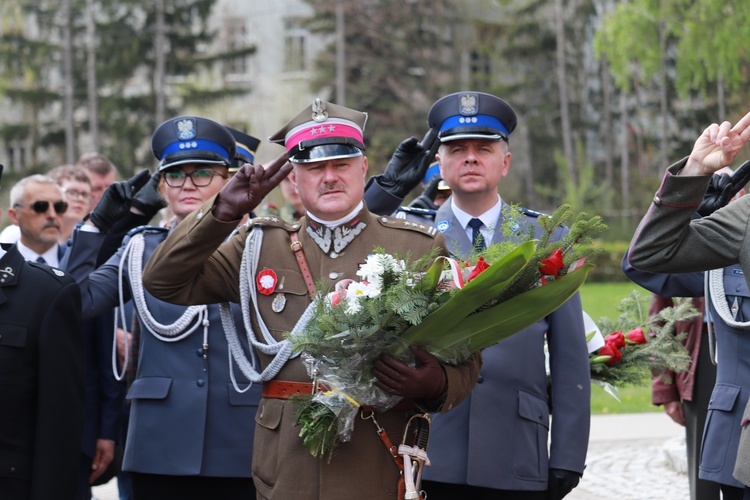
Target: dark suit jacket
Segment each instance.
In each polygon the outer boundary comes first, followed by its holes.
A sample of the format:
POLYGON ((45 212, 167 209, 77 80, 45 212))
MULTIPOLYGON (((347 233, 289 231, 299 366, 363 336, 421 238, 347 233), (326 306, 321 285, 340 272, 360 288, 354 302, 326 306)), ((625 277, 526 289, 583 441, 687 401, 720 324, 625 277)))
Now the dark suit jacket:
POLYGON ((83 420, 84 368, 80 313, 80 293, 78 287, 70 277, 58 270, 34 263, 27 263, 14 246, 0 260, 0 402, 0 496, 5 500, 27 500, 68 499, 73 497, 79 460, 83 420))

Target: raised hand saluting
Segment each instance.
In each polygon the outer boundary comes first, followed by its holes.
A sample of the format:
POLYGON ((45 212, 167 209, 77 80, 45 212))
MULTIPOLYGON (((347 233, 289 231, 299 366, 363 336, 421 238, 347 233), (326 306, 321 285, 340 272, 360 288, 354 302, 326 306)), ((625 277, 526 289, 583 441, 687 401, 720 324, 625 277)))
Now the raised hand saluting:
POLYGON ((731 164, 739 152, 750 140, 750 111, 733 126, 727 120, 719 125, 715 123, 706 128, 696 142, 688 160, 682 172, 686 175, 699 175, 712 174, 722 168, 731 164))
POLYGON ((213 210, 214 217, 218 220, 226 222, 238 220, 258 206, 271 190, 279 184, 292 170, 291 164, 287 163, 288 154, 284 153, 273 161, 265 168, 261 165, 245 164, 222 189, 217 197, 213 210))

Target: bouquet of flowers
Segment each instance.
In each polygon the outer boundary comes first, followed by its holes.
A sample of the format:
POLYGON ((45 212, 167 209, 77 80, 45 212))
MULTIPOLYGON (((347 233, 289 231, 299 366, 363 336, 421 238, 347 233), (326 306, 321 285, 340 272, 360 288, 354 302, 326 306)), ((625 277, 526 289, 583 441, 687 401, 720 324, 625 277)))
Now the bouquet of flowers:
POLYGON ((304 444, 314 456, 330 458, 337 445, 350 438, 357 412, 362 405, 381 412, 393 407, 400 399, 377 388, 370 372, 371 363, 384 352, 410 362, 410 344, 418 344, 446 363, 461 363, 483 348, 492 345, 529 326, 558 308, 580 288, 592 266, 584 261, 597 252, 590 244, 592 236, 606 229, 599 217, 588 218, 578 214, 565 237, 553 242, 552 235, 574 215, 569 206, 563 206, 551 216, 543 216, 538 219, 543 230, 541 237, 535 238, 534 228, 519 236, 514 207, 506 211, 503 228, 516 236, 515 243, 500 243, 471 258, 469 263, 461 263, 453 259, 428 255, 413 261, 376 250, 358 272, 361 281, 345 280, 337 283, 334 290, 319 293, 313 303, 312 321, 300 332, 290 337, 295 352, 301 352, 310 374, 321 389, 313 395, 297 398, 297 418, 304 444))
POLYGON ((657 315, 649 317, 649 297, 634 291, 617 305, 621 315, 614 321, 603 317, 598 324, 602 332, 611 332, 604 339, 605 345, 590 355, 591 381, 603 386, 616 399, 616 387, 627 385, 642 385, 648 381, 654 373, 662 373, 663 377, 668 378, 665 370, 679 373, 688 369, 692 359, 682 342, 687 335, 682 332, 675 332, 676 323, 696 317, 699 313, 693 306, 690 299, 675 299, 675 305, 661 310, 657 315))

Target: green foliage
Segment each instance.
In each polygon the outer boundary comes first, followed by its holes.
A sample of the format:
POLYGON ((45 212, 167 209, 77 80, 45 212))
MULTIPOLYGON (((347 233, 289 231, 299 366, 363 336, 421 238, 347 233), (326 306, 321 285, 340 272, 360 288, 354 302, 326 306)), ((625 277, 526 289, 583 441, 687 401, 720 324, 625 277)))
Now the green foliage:
POLYGON ((594 245, 594 237, 606 231, 607 227, 599 216, 590 217, 584 213, 576 213, 570 205, 562 205, 550 215, 542 215, 537 218, 541 231, 536 232, 533 226, 517 229, 518 222, 517 207, 508 207, 503 213, 503 233, 513 237, 513 241, 490 246, 483 254, 488 262, 493 262, 511 247, 518 244, 519 238, 529 241, 534 240, 538 242, 535 252, 529 263, 510 286, 497 298, 501 302, 517 295, 523 290, 529 290, 534 282, 539 279, 539 269, 541 261, 548 258, 559 248, 563 253, 564 263, 559 276, 564 276, 571 264, 582 259, 594 260, 601 253, 601 249, 594 245), (561 229, 570 223, 570 229, 560 238, 561 229))
MULTIPOLYGON (((426 118, 430 106, 439 96, 458 89, 459 81, 452 50, 455 44, 455 22, 461 17, 452 0, 414 0, 405 5, 402 0, 374 0, 366 2, 342 2, 345 20, 346 74, 346 103, 338 103, 368 112, 367 136, 370 173, 374 175, 383 171, 397 144, 409 136, 421 136, 427 131, 426 118)), ((314 10, 314 15, 303 24, 314 33, 323 35, 330 41, 327 50, 322 51, 315 65, 317 72, 310 86, 314 89, 329 89, 333 93, 333 83, 336 79, 336 40, 331 34, 335 33, 336 2, 328 0, 305 0, 314 10)))
POLYGON ((610 365, 603 360, 596 361, 597 355, 592 355, 591 370, 592 381, 617 387, 630 385, 635 386, 645 384, 651 377, 653 373, 664 373, 664 369, 675 372, 682 372, 689 368, 692 359, 682 342, 687 334, 683 332, 675 332, 675 323, 696 317, 699 313, 693 306, 690 299, 675 299, 675 306, 662 309, 656 316, 649 316, 650 297, 634 291, 618 305, 619 316, 614 320, 604 316, 597 323, 604 336, 614 332, 626 333, 639 327, 648 335, 646 344, 634 344, 630 342, 620 349, 623 358, 610 365))
POLYGON ((575 145, 577 162, 576 169, 578 176, 576 183, 570 174, 565 157, 559 150, 555 150, 554 157, 557 175, 561 180, 564 188, 561 194, 558 186, 549 186, 542 184, 535 185, 536 192, 552 200, 561 197, 561 202, 568 205, 577 212, 586 211, 596 211, 601 205, 601 199, 612 198, 613 194, 611 187, 602 182, 600 177, 596 173, 594 164, 586 159, 583 142, 578 140, 575 145))
POLYGON ((619 282, 632 284, 622 270, 622 260, 629 245, 629 241, 614 241, 596 240, 592 242, 592 246, 598 250, 596 256, 593 261, 597 268, 591 274, 588 280, 590 282, 606 283, 619 282))
MULTIPOLYGON (((95 11, 97 59, 96 72, 99 100, 100 152, 108 156, 126 174, 135 166, 152 163, 150 151, 142 146, 154 130, 155 90, 152 86, 133 87, 132 80, 153 81, 155 62, 155 3, 142 0, 121 0, 115 3, 95 0, 95 11)), ((13 22, 0 25, 0 92, 13 105, 22 109, 21 119, 29 128, 32 157, 41 146, 63 148, 63 122, 58 62, 63 57, 60 42, 60 3, 49 0, 9 0, 1 5, 0 12, 13 22)), ((183 87, 176 85, 167 104, 167 114, 175 114, 183 106, 180 97, 207 105, 229 96, 248 92, 247 88, 223 89, 216 80, 205 86, 196 82, 197 74, 224 61, 254 53, 254 46, 237 47, 227 52, 209 52, 206 48, 211 46, 217 34, 208 27, 216 0, 174 0, 165 3, 166 75, 182 77, 183 87)), ((73 0, 71 22, 74 50, 74 99, 76 127, 83 130, 89 127, 87 110, 88 105, 86 59, 85 1, 73 0)), ((16 139, 17 123, 10 123, 0 133, 5 140, 16 139)))
POLYGON ((747 86, 748 52, 746 44, 739 41, 750 40, 750 3, 742 0, 725 1, 709 0, 699 0, 692 2, 685 2, 685 13, 679 33, 676 86, 681 95, 687 95, 693 89, 706 93, 720 78, 728 91, 737 91, 747 86))
POLYGON ((633 0, 617 4, 601 23, 594 40, 594 47, 597 57, 607 57, 617 86, 622 89, 629 89, 666 71, 664 62, 667 57, 676 59, 677 73, 674 83, 681 97, 687 97, 692 89, 706 94, 721 77, 728 90, 737 90, 747 84, 747 47, 738 41, 750 39, 750 5, 745 1, 695 0, 633 0), (673 46, 674 50, 668 56, 667 51, 673 46))

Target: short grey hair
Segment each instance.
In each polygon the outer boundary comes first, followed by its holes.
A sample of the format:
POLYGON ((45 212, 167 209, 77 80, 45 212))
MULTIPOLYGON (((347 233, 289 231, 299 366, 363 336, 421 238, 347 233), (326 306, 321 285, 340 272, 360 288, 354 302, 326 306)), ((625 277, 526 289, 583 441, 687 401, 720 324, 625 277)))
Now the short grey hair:
POLYGON ((9 198, 10 204, 10 208, 12 208, 21 203, 22 203, 26 193, 27 187, 30 184, 50 184, 55 186, 60 192, 62 198, 62 191, 55 179, 47 175, 39 174, 35 174, 21 179, 11 188, 9 198))

